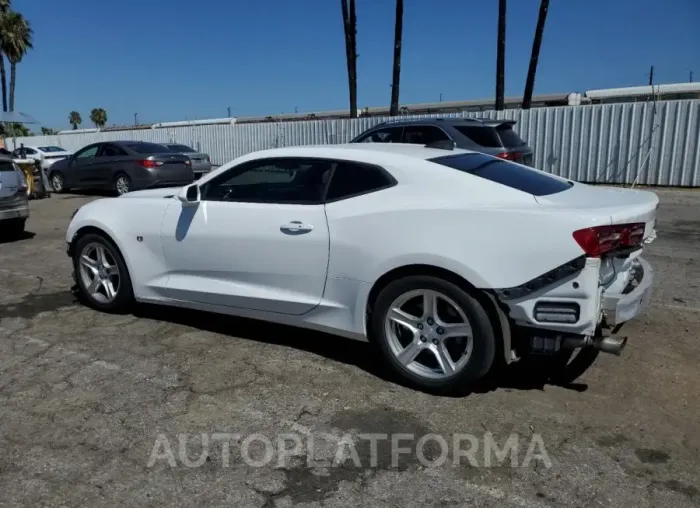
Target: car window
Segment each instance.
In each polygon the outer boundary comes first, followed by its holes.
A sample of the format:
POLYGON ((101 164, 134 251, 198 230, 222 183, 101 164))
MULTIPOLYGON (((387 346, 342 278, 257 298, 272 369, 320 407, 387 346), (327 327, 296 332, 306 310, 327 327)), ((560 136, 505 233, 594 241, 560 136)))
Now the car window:
POLYGON ((509 148, 518 147, 526 145, 525 141, 512 129, 511 125, 505 124, 495 128, 504 146, 509 148))
POLYGON ((279 158, 275 159, 265 159, 242 164, 231 169, 202 187, 203 200, 218 201, 293 204, 317 204, 322 202, 325 189, 334 165, 332 161, 316 159, 290 158, 279 158))
POLYGON ((359 139, 357 142, 368 143, 401 143, 401 135, 403 128, 401 127, 394 127, 390 128, 385 128, 374 131, 359 139))
POLYGON ((193 153, 196 151, 190 147, 186 145, 178 144, 168 144, 170 145, 166 145, 170 149, 175 152, 184 153, 193 153))
POLYGON ((140 154, 152 154, 169 153, 171 150, 167 146, 159 144, 144 142, 139 142, 137 143, 132 143, 125 145, 130 149, 140 154))
POLYGON ((4 160, 0 159, 0 172, 8 172, 12 171, 12 172, 16 171, 15 166, 12 161, 4 160))
POLYGON ((41 146, 43 147, 38 147, 38 149, 44 152, 61 152, 65 151, 63 148, 55 146, 41 146))
POLYGON ((339 161, 336 166, 333 172, 327 193, 326 201, 330 201, 343 199, 380 190, 393 186, 395 182, 391 176, 382 168, 366 164, 344 161, 339 161))
POLYGON ((34 155, 37 153, 34 149, 27 147, 23 147, 25 148, 20 147, 13 151, 16 155, 20 155, 23 150, 25 154, 30 155, 34 155))
POLYGON ((76 153, 75 157, 78 158, 86 158, 95 157, 97 152, 99 148, 99 145, 94 145, 87 147, 76 153))
POLYGON ((418 144, 424 145, 440 141, 448 140, 450 139, 442 129, 434 126, 423 126, 418 125, 414 126, 405 126, 403 134, 403 143, 418 144))
POLYGON ((475 143, 483 147, 494 148, 503 146, 494 128, 486 126, 477 126, 455 125, 452 127, 475 143))
POLYGON ((115 145, 104 145, 100 153, 100 157, 123 156, 128 154, 124 150, 119 147, 115 145))
POLYGON ((428 160, 515 189, 537 196, 551 195, 568 189, 574 184, 553 177, 542 171, 532 169, 494 157, 476 153, 444 156, 428 160))

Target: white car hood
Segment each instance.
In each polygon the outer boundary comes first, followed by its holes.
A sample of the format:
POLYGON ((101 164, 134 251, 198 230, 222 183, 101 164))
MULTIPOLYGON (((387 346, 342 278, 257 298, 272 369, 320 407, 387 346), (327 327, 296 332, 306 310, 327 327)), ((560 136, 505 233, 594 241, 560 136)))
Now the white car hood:
POLYGON ((119 199, 128 198, 164 198, 169 196, 174 198, 180 191, 182 187, 168 187, 164 188, 149 189, 137 191, 130 192, 119 197, 119 199))

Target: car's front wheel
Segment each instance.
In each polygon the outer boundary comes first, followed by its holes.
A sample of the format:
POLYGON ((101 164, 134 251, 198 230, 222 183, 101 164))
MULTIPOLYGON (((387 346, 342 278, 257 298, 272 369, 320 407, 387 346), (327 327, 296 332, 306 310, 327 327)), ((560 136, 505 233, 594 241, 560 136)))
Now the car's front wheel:
POLYGON ((487 314, 477 299, 459 286, 440 278, 431 276, 407 276, 389 283, 380 293, 373 307, 371 317, 371 328, 372 336, 392 370, 415 387, 426 391, 457 394, 469 391, 472 383, 485 375, 493 363, 496 349, 494 332, 487 314))
POLYGON ((133 302, 133 290, 129 274, 124 260, 118 249, 109 239, 97 234, 88 234, 78 239, 75 247, 73 260, 75 273, 80 294, 90 306, 99 310, 110 312, 125 312, 133 302))

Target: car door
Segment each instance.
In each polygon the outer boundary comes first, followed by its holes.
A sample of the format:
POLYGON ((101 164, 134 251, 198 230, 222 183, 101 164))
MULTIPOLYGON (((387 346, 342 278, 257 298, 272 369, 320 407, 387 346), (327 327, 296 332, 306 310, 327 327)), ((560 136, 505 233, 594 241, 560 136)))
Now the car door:
POLYGON ((97 163, 90 172, 93 179, 93 185, 102 188, 111 188, 114 181, 114 175, 120 169, 124 162, 124 158, 128 156, 125 150, 116 145, 110 143, 106 143, 102 145, 97 154, 97 163))
POLYGON ((256 160, 238 165, 200 187, 201 199, 197 207, 184 207, 178 202, 173 202, 166 211, 162 225, 161 240, 168 272, 167 295, 173 299, 213 304, 259 311, 298 315, 308 312, 320 303, 325 286, 329 253, 329 232, 322 198, 333 163, 317 159, 276 158, 256 160))
POLYGON ((94 144, 86 147, 77 152, 71 162, 72 172, 77 186, 84 188, 94 188, 98 186, 99 178, 97 174, 100 162, 97 155, 102 144, 94 144))

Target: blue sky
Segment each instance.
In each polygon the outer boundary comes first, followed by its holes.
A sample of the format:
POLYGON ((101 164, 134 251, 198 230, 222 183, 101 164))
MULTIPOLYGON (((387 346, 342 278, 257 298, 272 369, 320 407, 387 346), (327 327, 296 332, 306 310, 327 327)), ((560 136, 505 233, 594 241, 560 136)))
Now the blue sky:
MULTIPOLYGON (((92 107, 105 107, 109 124, 131 124, 137 112, 140 123, 226 116, 229 105, 233 116, 261 115, 345 108, 348 102, 340 0, 122 0, 118 2, 87 0, 13 0, 13 7, 27 17, 35 30, 34 47, 17 69, 16 109, 34 115, 45 127, 68 128, 68 112, 78 110, 86 128, 92 107)), ((685 82, 692 69, 700 82, 700 0, 552 0, 538 70, 535 94, 647 84, 649 66, 654 63, 657 82, 685 82)), ((490 98, 494 95, 497 0, 405 0, 404 37, 401 90, 401 103, 455 100, 490 98)), ((356 0, 358 21, 358 106, 389 104, 393 44, 394 0, 356 0)), ((506 95, 522 95, 539 0, 508 0, 506 95)))

